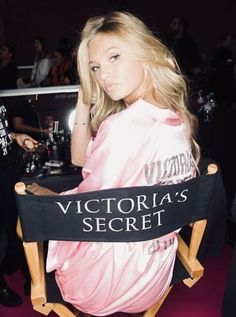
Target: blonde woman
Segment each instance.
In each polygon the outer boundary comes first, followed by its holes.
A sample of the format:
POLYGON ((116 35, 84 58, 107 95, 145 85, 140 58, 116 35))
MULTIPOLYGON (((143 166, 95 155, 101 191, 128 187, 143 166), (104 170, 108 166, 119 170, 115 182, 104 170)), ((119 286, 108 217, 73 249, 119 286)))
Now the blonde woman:
MULTIPOLYGON (((73 193, 120 187, 169 184, 181 182, 195 176, 199 155, 199 149, 194 139, 195 119, 189 112, 186 105, 186 84, 174 58, 167 49, 137 17, 125 12, 113 12, 105 16, 91 18, 84 27, 78 50, 78 67, 81 83, 72 136, 72 162, 83 167, 83 175, 84 179, 80 185, 67 193, 73 193)), ((177 240, 174 232, 155 240, 131 243, 75 242, 50 242, 47 263, 47 271, 56 270, 56 279, 65 300, 71 303, 79 310, 99 316, 108 315, 118 311, 133 313, 144 311, 157 301, 168 287, 171 281, 177 246, 177 240)))

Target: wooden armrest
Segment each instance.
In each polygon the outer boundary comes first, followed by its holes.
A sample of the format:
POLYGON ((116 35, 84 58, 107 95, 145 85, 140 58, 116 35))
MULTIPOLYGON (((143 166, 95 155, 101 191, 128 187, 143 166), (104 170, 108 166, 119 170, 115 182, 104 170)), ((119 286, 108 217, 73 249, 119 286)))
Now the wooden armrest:
POLYGON ((28 193, 32 195, 56 195, 59 194, 45 187, 41 186, 36 183, 33 183, 26 186, 23 182, 19 182, 15 184, 15 190, 17 194, 21 194, 25 195, 28 193))

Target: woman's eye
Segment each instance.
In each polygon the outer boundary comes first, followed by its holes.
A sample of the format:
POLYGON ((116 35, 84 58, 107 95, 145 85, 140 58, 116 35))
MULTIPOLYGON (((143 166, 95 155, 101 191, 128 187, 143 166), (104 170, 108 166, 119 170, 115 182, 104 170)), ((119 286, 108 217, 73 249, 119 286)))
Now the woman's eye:
POLYGON ((110 59, 113 63, 115 61, 121 56, 119 54, 115 54, 117 55, 113 55, 110 59))
POLYGON ((92 66, 91 69, 92 72, 96 72, 99 68, 98 66, 92 66))

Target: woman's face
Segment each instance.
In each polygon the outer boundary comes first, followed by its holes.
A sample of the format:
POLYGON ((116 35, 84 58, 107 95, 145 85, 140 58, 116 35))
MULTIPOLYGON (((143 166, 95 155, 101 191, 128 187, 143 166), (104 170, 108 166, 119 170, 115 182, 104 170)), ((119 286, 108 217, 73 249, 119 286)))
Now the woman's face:
POLYGON ((144 94, 144 71, 142 63, 136 60, 132 56, 131 47, 126 44, 117 37, 101 34, 97 34, 94 39, 90 41, 88 46, 89 58, 89 66, 94 75, 97 82, 108 95, 115 101, 123 99, 128 105, 144 94))
POLYGON ((54 64, 58 66, 59 65, 62 63, 63 59, 61 53, 57 51, 55 51, 53 55, 53 60, 54 64))
POLYGON ((12 54, 9 50, 9 49, 6 45, 2 45, 0 48, 0 61, 4 61, 9 58, 12 54))
POLYGON ((34 45, 36 52, 41 52, 42 50, 42 43, 41 45, 40 41, 36 40, 34 41, 34 45))

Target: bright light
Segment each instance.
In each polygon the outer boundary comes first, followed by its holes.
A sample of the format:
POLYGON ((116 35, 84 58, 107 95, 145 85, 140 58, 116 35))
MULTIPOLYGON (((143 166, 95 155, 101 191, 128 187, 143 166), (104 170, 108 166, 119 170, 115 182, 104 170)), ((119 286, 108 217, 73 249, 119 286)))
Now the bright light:
POLYGON ((74 111, 73 109, 69 115, 68 120, 68 125, 71 132, 72 132, 74 123, 75 115, 75 108, 74 111))

